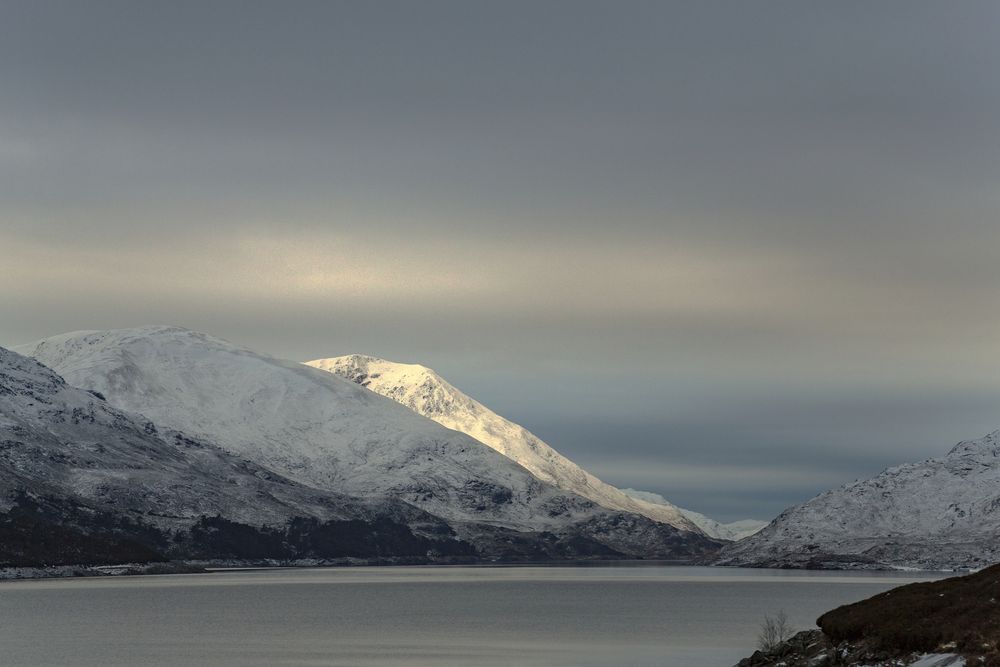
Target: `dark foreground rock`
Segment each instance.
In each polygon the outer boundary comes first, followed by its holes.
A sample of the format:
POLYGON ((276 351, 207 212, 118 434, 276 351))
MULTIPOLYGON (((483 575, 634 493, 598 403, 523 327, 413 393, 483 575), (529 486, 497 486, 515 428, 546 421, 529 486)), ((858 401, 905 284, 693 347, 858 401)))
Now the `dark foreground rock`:
POLYGON ((739 663, 739 667, 791 667, 829 665, 848 667, 898 667, 906 665, 925 667, 956 667, 960 665, 981 665, 985 667, 1000 667, 1000 564, 973 574, 937 581, 911 584, 893 589, 857 603, 840 607, 824 614, 816 621, 820 629, 801 632, 769 651, 758 651, 739 663))
POLYGON ((876 647, 866 642, 832 642, 820 629, 800 632, 770 651, 757 651, 751 656, 740 661, 736 667, 817 667, 821 666, 840 667, 900 667, 914 665, 921 667, 958 667, 968 664, 987 664, 974 662, 967 663, 962 656, 951 652, 929 654, 911 651, 902 653, 876 647))

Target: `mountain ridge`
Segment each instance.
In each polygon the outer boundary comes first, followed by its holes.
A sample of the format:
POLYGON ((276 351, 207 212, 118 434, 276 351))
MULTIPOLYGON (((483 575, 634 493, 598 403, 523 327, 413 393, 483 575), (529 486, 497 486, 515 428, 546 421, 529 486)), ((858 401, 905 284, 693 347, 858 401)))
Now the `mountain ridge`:
POLYGON ((499 415, 455 387, 434 370, 423 365, 395 362, 371 355, 353 354, 304 362, 308 365, 335 373, 390 398, 447 427, 466 433, 523 465, 537 476, 562 488, 582 495, 605 507, 639 513, 654 520, 689 529, 692 524, 710 538, 733 541, 752 535, 769 522, 750 519, 723 524, 700 513, 678 507, 658 494, 630 489, 619 489, 602 481, 560 454, 525 428, 499 415))
POLYGON ((781 567, 977 569, 1000 560, 1000 438, 1000 431, 995 431, 980 439, 959 442, 944 456, 890 467, 870 479, 857 480, 824 492, 803 503, 787 509, 759 533, 723 549, 717 563, 725 565, 781 567))
POLYGON ((719 546, 697 531, 684 531, 646 519, 612 511, 538 480, 521 466, 466 435, 445 428, 392 401, 327 372, 264 355, 208 335, 176 327, 154 326, 120 330, 73 332, 19 347, 62 373, 72 383, 105 396, 108 402, 161 425, 210 442, 232 455, 250 460, 296 482, 323 491, 363 498, 394 498, 448 522, 464 538, 498 548, 506 542, 523 554, 544 543, 543 555, 575 538, 582 549, 615 557, 701 558, 719 546))
POLYGON ((328 371, 406 406, 415 412, 451 429, 467 434, 527 468, 537 477, 567 491, 573 492, 607 508, 640 514, 650 519, 686 530, 705 532, 675 506, 666 501, 656 504, 632 497, 581 468, 523 427, 499 415, 459 390, 433 370, 420 364, 403 364, 368 355, 353 354, 309 361, 305 365, 328 371))

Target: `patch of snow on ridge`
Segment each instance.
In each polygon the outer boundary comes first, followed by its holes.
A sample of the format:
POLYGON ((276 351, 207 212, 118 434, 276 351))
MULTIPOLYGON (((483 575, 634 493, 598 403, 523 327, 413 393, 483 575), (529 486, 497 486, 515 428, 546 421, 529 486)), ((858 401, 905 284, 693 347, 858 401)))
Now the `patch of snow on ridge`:
POLYGON ((521 426, 502 417, 460 391, 431 369, 421 365, 397 363, 375 357, 355 354, 306 362, 306 365, 336 374, 406 406, 415 412, 446 427, 466 434, 485 444, 521 465, 540 479, 561 489, 584 497, 605 508, 636 513, 659 522, 692 532, 705 532, 678 508, 666 501, 655 503, 630 496, 584 470, 521 426))

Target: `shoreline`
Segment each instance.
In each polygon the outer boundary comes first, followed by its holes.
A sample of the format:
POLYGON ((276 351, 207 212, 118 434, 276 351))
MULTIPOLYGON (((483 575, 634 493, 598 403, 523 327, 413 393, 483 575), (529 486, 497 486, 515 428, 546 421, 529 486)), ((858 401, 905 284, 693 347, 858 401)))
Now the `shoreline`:
POLYGON ((949 575, 970 573, 968 570, 925 570, 912 568, 770 568, 712 564, 687 560, 609 559, 550 561, 502 561, 434 562, 405 559, 375 559, 346 558, 331 560, 306 559, 293 561, 207 561, 191 560, 148 563, 127 563, 92 565, 75 564, 48 566, 22 566, 0 567, 0 584, 9 581, 188 574, 214 574, 218 573, 319 568, 394 567, 421 567, 515 568, 542 567, 563 568, 652 567, 663 566, 686 567, 708 567, 720 570, 745 570, 778 571, 789 574, 797 572, 829 572, 913 575, 949 575))

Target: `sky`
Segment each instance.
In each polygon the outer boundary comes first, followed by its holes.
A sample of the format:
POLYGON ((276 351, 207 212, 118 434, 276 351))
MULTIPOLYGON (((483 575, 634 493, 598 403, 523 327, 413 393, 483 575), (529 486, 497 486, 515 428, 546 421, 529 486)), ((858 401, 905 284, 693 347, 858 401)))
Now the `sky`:
POLYGON ((902 462, 941 455, 954 443, 1000 429, 1000 5, 994 2, 465 2, 68 2, 2 0, 0 27, 0 345, 14 345, 66 331, 165 323, 205 331, 280 357, 302 360, 359 352, 431 366, 459 387, 614 485, 648 490, 721 519, 767 518, 826 489, 902 462))

